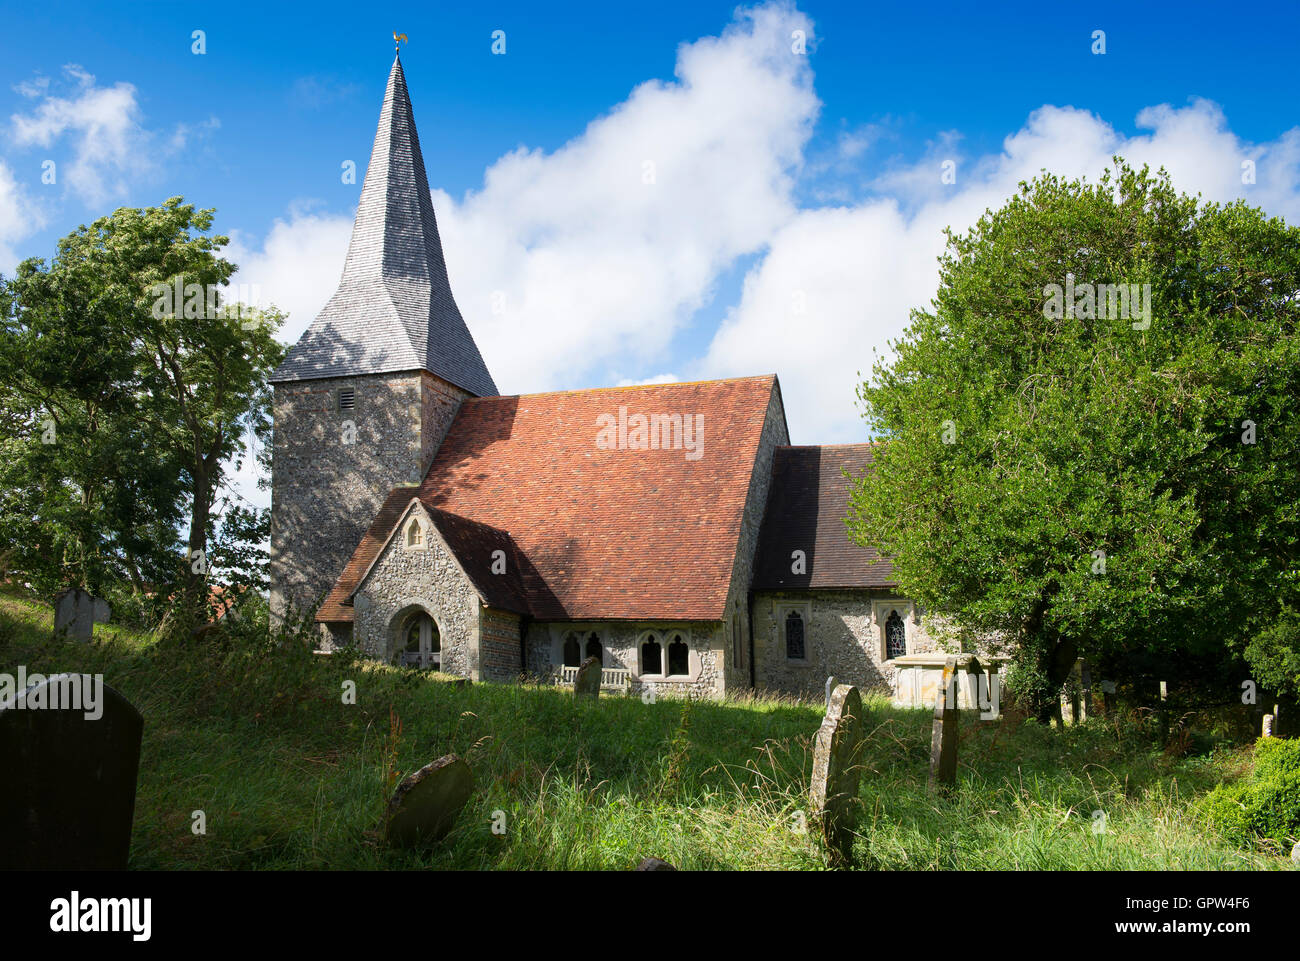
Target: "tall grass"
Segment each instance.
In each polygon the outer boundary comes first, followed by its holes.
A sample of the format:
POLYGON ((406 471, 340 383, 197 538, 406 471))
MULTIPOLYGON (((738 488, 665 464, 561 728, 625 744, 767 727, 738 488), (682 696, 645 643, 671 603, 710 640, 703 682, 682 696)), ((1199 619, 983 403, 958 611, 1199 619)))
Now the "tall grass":
MULTIPOLYGON (((138 706, 146 720, 131 859, 132 867, 242 869, 627 869, 651 855, 687 869, 825 869, 828 860, 806 807, 812 740, 823 715, 822 704, 775 697, 748 697, 721 703, 605 697, 596 702, 575 701, 570 692, 537 685, 452 685, 439 678, 337 656, 315 656, 303 645, 211 639, 202 643, 161 640, 99 625, 92 645, 53 642, 49 607, 0 595, 0 672, 97 672, 138 706), (383 845, 380 830, 384 802, 396 779, 448 752, 464 756, 476 775, 475 793, 448 838, 427 852, 398 851, 383 845), (357 703, 344 704, 344 681, 356 682, 357 703), (196 810, 206 817, 206 834, 191 831, 196 810)), ((1139 725, 1095 723, 1064 729, 963 719, 958 786, 944 798, 928 794, 929 712, 893 709, 886 701, 869 699, 855 866, 886 869, 1281 869, 1287 860, 1236 846, 1216 835, 1192 804, 1199 795, 1249 769, 1249 750, 1207 745, 1200 755, 1178 757, 1158 750, 1139 725)))

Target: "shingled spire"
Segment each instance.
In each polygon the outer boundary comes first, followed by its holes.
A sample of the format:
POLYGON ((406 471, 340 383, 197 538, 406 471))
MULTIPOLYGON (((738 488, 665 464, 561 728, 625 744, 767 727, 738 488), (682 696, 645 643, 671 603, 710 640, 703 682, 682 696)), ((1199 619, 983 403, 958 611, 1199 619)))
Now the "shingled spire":
POLYGON ((412 110, 400 58, 394 58, 340 286, 270 380, 274 383, 424 369, 477 396, 494 396, 498 391, 452 296, 412 110))

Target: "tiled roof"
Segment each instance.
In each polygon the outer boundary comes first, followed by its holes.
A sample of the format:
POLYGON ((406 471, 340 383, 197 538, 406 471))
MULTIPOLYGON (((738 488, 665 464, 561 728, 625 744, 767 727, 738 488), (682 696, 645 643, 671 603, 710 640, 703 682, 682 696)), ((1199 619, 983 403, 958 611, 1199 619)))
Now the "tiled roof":
POLYGON ((273 383, 423 369, 481 397, 498 392, 452 295, 401 61, 394 59, 339 288, 269 380, 273 383))
POLYGON ((850 541, 845 521, 848 514, 849 481, 846 471, 859 478, 872 461, 872 444, 778 447, 773 460, 772 479, 755 565, 753 589, 859 588, 895 586, 891 564, 874 549, 850 541), (806 557, 806 574, 793 574, 793 551, 804 550, 806 557))
MULTIPOLYGON (((529 613, 543 619, 660 620, 722 620, 743 513, 766 414, 777 384, 771 375, 744 379, 471 399, 463 403, 417 494, 426 506, 507 533, 516 550, 529 613), (618 419, 621 407, 629 420, 636 414, 699 415, 703 418, 701 457, 688 460, 685 449, 602 449, 596 444, 603 414, 618 419)), ((351 620, 351 608, 345 604, 413 494, 410 487, 392 493, 318 614, 318 621, 351 620)), ((477 584, 476 564, 487 570, 491 559, 476 548, 471 553, 457 549, 464 567, 477 584)))

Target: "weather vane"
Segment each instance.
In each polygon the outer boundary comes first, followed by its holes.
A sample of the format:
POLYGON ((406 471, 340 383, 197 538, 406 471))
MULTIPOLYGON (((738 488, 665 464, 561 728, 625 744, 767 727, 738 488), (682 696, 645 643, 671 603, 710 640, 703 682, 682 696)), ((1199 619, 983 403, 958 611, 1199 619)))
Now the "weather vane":
POLYGON ((395 51, 400 53, 400 42, 409 42, 406 34, 399 34, 394 30, 393 35, 395 43, 395 51))

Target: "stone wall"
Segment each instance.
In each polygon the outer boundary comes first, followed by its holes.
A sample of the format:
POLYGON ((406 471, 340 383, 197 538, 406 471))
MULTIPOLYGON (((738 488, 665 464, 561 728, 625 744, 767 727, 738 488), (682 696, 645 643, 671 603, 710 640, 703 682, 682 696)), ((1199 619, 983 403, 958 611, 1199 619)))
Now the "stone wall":
MULTIPOLYGON (((293 382, 274 386, 274 432, 272 458, 272 524, 270 561, 272 617, 277 623, 290 603, 299 609, 314 609, 340 573, 390 490, 400 483, 419 483, 466 393, 425 371, 293 382), (350 411, 339 408, 339 389, 353 389, 354 405, 350 411)), ((345 643, 344 630, 334 640, 345 643)))
POLYGON ((884 624, 891 610, 897 609, 903 619, 908 654, 932 653, 943 649, 938 625, 921 616, 913 602, 883 590, 846 590, 765 591, 754 594, 755 667, 759 687, 797 695, 820 696, 830 675, 863 691, 890 694, 894 689, 897 666, 885 657, 884 624), (805 620, 806 660, 801 662, 787 659, 783 623, 789 609, 799 609, 805 620))
POLYGON ((397 534, 390 540, 354 598, 354 641, 365 656, 390 662, 395 656, 397 633, 408 616, 422 609, 432 616, 439 630, 442 652, 441 671, 480 680, 481 599, 425 515, 422 519, 425 532, 423 548, 407 548, 403 534, 407 516, 397 534))
POLYGON ((604 651, 603 667, 631 670, 630 692, 639 695, 646 686, 653 686, 657 692, 699 697, 720 698, 726 693, 725 661, 723 647, 728 635, 721 624, 714 622, 646 622, 642 623, 556 622, 533 622, 527 627, 527 671, 541 680, 551 678, 563 664, 563 635, 571 629, 585 636, 593 631, 599 633, 604 651), (642 677, 640 661, 640 641, 649 630, 664 636, 678 631, 685 635, 689 650, 689 673, 684 677, 642 677))
POLYGON ((486 608, 481 612, 480 649, 480 672, 482 680, 507 681, 516 680, 522 671, 520 635, 521 621, 519 615, 506 611, 486 608))
POLYGON ((751 677, 749 659, 750 616, 747 600, 752 580, 758 541, 772 479, 772 464, 775 448, 790 444, 779 387, 774 387, 764 422, 743 515, 726 607, 727 616, 722 626, 723 642, 720 648, 724 665, 724 688, 737 693, 750 687, 751 677), (739 633, 739 646, 734 642, 739 633), (740 658, 735 657, 738 647, 740 658))

